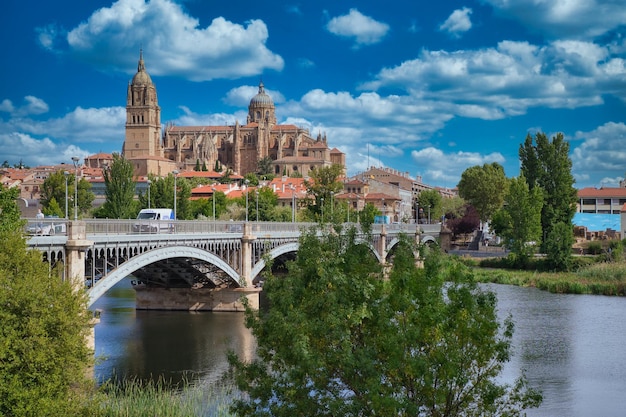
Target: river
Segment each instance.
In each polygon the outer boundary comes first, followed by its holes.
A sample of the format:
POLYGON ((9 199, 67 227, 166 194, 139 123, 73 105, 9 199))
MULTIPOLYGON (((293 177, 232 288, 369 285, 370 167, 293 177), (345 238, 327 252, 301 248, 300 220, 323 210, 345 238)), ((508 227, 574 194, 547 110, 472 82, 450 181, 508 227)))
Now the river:
MULTIPOLYGON (((620 417, 626 415, 626 363, 623 355, 626 349, 626 298, 579 295, 557 295, 530 288, 490 284, 486 286, 497 293, 500 318, 512 315, 515 325, 513 358, 505 367, 502 377, 503 381, 511 382, 524 370, 532 386, 543 391, 544 401, 540 408, 528 411, 528 415, 534 417, 620 417)), ((96 327, 96 355, 99 360, 95 370, 98 381, 119 377, 147 379, 162 376, 169 381, 194 380, 210 383, 219 379, 228 366, 225 357, 227 350, 233 350, 243 357, 252 357, 255 345, 252 335, 244 326, 243 313, 201 313, 154 311, 135 311, 134 294, 129 282, 123 281, 105 294, 94 307, 102 310, 101 321, 96 327)))

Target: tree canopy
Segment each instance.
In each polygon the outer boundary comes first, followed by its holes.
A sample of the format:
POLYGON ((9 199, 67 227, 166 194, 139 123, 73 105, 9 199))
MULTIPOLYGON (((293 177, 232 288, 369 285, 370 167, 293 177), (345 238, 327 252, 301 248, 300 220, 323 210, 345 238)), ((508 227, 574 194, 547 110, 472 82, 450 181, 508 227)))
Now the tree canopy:
POLYGON ((381 267, 367 245, 358 244, 354 229, 342 234, 326 231, 310 230, 302 235, 297 259, 288 265, 288 275, 283 277, 268 276, 263 287, 272 308, 258 312, 246 311, 246 322, 257 339, 257 359, 244 363, 232 353, 229 358, 237 386, 246 394, 233 405, 233 411, 242 416, 290 416, 299 415, 336 416, 518 416, 524 408, 538 406, 542 397, 529 387, 523 376, 512 385, 500 384, 497 378, 509 357, 513 325, 511 319, 501 323, 497 320, 495 294, 478 288, 469 269, 435 252, 429 252, 423 270, 415 266, 415 245, 405 236, 394 249, 394 261, 386 281, 381 267))
POLYGON ((481 221, 489 221, 495 212, 502 206, 508 183, 503 167, 499 164, 495 162, 490 164, 485 164, 482 166, 475 166, 468 168, 462 173, 460 182, 458 184, 459 195, 474 207, 479 214, 481 221))
POLYGON ((106 200, 101 211, 105 218, 124 219, 134 218, 137 213, 137 208, 134 202, 135 190, 135 182, 133 178, 133 174, 134 170, 131 162, 116 153, 113 153, 113 161, 109 168, 103 170, 105 185, 105 194, 106 200))
POLYGON ((419 193, 418 200, 418 216, 420 219, 428 221, 432 219, 439 219, 443 212, 443 199, 440 193, 436 190, 424 190, 419 193))
MULTIPOLYGON (((576 211, 577 191, 574 187, 575 181, 571 171, 572 163, 569 157, 569 144, 564 138, 563 134, 559 133, 550 140, 544 133, 539 132, 535 135, 534 142, 532 136, 528 133, 524 143, 520 145, 519 154, 521 165, 521 172, 526 179, 530 189, 537 187, 541 188, 544 202, 541 214, 541 228, 544 236, 553 235, 552 244, 547 247, 544 242, 543 248, 549 257, 562 259, 562 254, 556 254, 548 253, 548 249, 553 250, 565 247, 568 243, 573 241, 573 229, 572 220, 576 211), (565 229, 559 229, 566 234, 558 235, 551 233, 558 223, 563 223, 569 227, 565 229), (553 239, 560 238, 564 240, 561 244, 554 244, 553 239)), ((568 253, 572 252, 568 248, 568 253)))
POLYGON ((534 252, 537 245, 541 243, 541 212, 543 204, 542 190, 537 187, 530 189, 525 178, 522 174, 520 177, 511 179, 505 199, 505 205, 493 217, 491 226, 497 234, 503 238, 507 247, 511 250, 516 262, 523 265, 534 252))
POLYGON ((43 207, 43 212, 48 215, 65 215, 65 204, 67 200, 68 205, 67 210, 69 219, 74 217, 74 199, 76 190, 77 200, 78 216, 91 210, 93 201, 96 197, 91 190, 91 183, 84 178, 80 178, 75 189, 75 185, 76 177, 73 168, 66 171, 60 170, 53 173, 46 178, 42 184, 41 191, 40 203, 43 207), (62 214, 58 212, 62 209, 62 214))
POLYGON ((21 223, 13 189, 8 191, 0 185, 0 203, 2 211, 0 220, 0 415, 18 417, 59 416, 70 415, 90 415, 85 409, 89 401, 84 397, 90 384, 86 371, 93 359, 93 352, 87 347, 86 340, 91 316, 87 310, 85 294, 74 290, 69 280, 61 280, 60 271, 43 262, 41 253, 35 250, 28 250, 22 231, 21 223))
POLYGON ((336 164, 326 167, 320 167, 313 169, 309 174, 311 179, 303 181, 307 190, 307 194, 313 198, 307 201, 307 209, 317 220, 321 220, 321 216, 324 210, 328 220, 331 210, 331 204, 334 203, 332 195, 337 193, 344 188, 339 178, 343 171, 343 166, 336 164))

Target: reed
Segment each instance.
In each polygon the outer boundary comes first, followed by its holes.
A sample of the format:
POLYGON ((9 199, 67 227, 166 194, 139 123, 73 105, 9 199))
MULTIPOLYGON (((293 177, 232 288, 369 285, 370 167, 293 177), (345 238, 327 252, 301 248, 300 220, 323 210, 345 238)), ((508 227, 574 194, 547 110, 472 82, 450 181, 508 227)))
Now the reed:
POLYGON ((131 380, 113 384, 106 384, 101 387, 97 400, 100 406, 93 417, 210 417, 232 417, 229 407, 234 397, 233 391, 230 387, 215 385, 201 386, 186 384, 181 387, 173 387, 161 380, 144 382, 136 380, 131 380))

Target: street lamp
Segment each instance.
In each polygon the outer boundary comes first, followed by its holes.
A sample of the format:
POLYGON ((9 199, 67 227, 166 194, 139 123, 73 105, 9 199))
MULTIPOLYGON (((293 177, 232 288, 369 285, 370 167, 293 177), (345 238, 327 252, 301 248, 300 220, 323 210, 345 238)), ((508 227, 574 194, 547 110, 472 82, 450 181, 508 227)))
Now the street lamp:
POLYGON ((179 173, 179 171, 177 170, 173 170, 172 173, 174 176, 174 220, 178 219, 177 218, 177 176, 179 173))
POLYGON ((245 180, 246 192, 246 206, 245 221, 248 222, 248 188, 249 180, 247 179, 245 180))
POLYGON ((213 209, 213 221, 217 220, 216 219, 215 204, 215 194, 216 190, 215 187, 212 187, 212 191, 213 209))
POLYGON ((259 193, 258 188, 256 191, 255 189, 256 201, 256 220, 258 223, 259 219, 259 193))
POLYGON ((296 222, 295 221, 295 193, 294 195, 295 188, 293 184, 290 185, 290 186, 292 194, 292 223, 296 222))
POLYGON ((324 199, 325 198, 321 197, 321 223, 324 223, 324 199))
POLYGON ((334 192, 332 191, 330 192, 331 196, 331 221, 334 221, 334 192))
POLYGON ((428 205, 428 224, 432 223, 431 222, 431 218, 430 211, 431 207, 432 206, 428 205))
POLYGON ((148 179, 147 182, 147 189, 148 205, 148 209, 150 209, 151 205, 150 194, 151 182, 152 181, 148 179))
POLYGON ((73 162, 75 169, 75 180, 74 201, 74 220, 77 220, 78 209, 77 198, 77 193, 78 173, 78 164, 79 158, 75 156, 71 158, 73 162))
POLYGON ((68 171, 64 171, 65 183, 65 218, 67 221, 68 217, 68 177, 70 174, 68 171))

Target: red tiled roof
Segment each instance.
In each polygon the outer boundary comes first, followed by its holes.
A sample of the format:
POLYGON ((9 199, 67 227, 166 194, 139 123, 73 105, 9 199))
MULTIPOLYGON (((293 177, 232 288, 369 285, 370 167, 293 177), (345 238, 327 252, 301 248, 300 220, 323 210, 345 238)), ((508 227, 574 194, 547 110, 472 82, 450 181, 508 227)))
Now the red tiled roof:
POLYGON ((112 154, 108 153, 101 153, 103 152, 88 156, 84 159, 113 159, 113 158, 112 154))
POLYGON ((605 187, 601 188, 587 187, 578 190, 578 197, 581 198, 626 198, 626 188, 618 187, 605 187))
POLYGON ((213 171, 184 171, 179 174, 179 177, 190 178, 205 178, 218 179, 222 177, 223 173, 221 173, 213 171))

